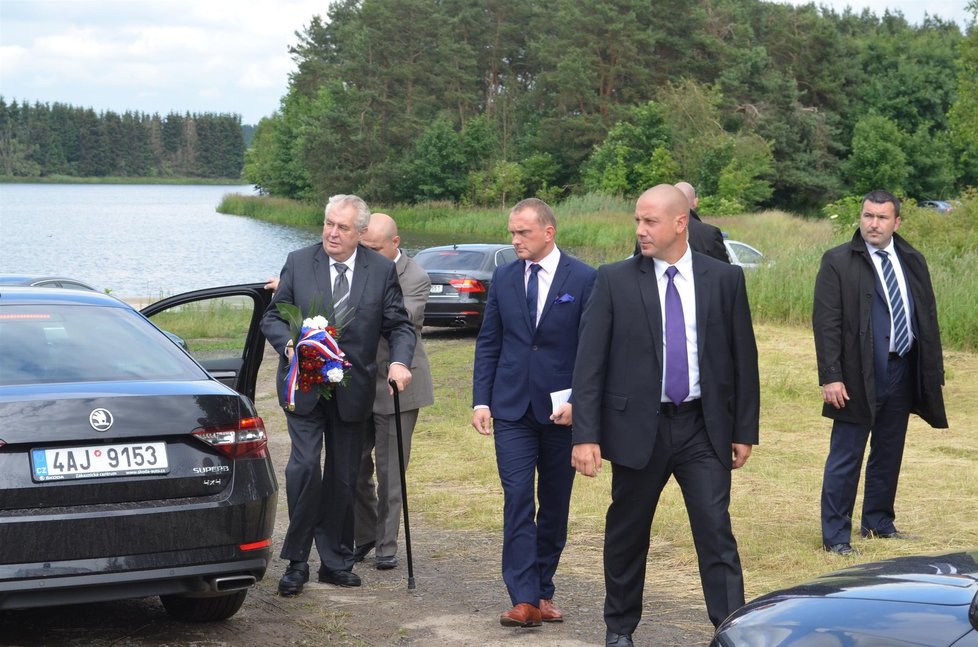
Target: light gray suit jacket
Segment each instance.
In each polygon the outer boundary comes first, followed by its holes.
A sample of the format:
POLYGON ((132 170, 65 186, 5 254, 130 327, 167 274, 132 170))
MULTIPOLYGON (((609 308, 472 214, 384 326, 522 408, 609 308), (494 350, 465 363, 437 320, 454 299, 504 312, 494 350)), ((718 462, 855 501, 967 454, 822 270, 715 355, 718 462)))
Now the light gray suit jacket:
MULTIPOLYGON (((434 403, 433 384, 428 356, 421 335, 425 307, 430 290, 430 279, 426 271, 403 252, 395 264, 407 312, 416 332, 417 338, 413 360, 410 365, 412 376, 411 383, 399 395, 401 411, 411 411, 434 403)), ((376 396, 373 408, 373 413, 392 415, 394 411, 393 397, 388 393, 386 373, 390 360, 390 348, 388 342, 379 343, 377 356, 378 374, 376 382, 376 396)))

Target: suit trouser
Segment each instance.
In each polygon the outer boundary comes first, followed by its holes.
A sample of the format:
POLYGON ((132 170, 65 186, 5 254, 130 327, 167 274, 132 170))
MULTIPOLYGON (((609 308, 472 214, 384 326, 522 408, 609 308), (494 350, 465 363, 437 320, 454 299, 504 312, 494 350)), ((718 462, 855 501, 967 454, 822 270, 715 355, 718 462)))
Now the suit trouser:
POLYGON ((513 604, 524 603, 538 605, 541 598, 553 599, 555 589, 553 578, 566 540, 570 498, 575 471, 571 464, 571 428, 566 426, 539 423, 528 413, 519 421, 494 420, 494 434, 497 465, 504 494, 502 574, 513 604), (534 482, 537 475, 536 492, 534 497, 534 482), (538 497, 539 509, 535 504, 538 497))
MULTIPOLYGON (((402 503, 396 422, 395 414, 375 414, 366 427, 357 482, 355 506, 355 538, 357 546, 375 542, 377 557, 395 556, 397 550, 397 541, 400 525, 402 503), (374 451, 376 455, 376 485, 374 481, 374 451)), ((404 463, 406 471, 409 461, 413 432, 419 413, 418 409, 400 412, 404 463)))
POLYGON ((289 526, 283 543, 281 558, 307 562, 314 539, 323 566, 331 570, 351 570, 353 563, 353 541, 354 537, 353 498, 360 456, 364 422, 345 422, 340 419, 335 401, 320 399, 309 414, 299 415, 285 411, 291 443, 291 451, 285 472, 289 519, 289 526), (323 463, 323 445, 326 459, 323 463))
POLYGON ((744 604, 742 569, 729 515, 731 472, 720 461, 709 439, 700 410, 693 410, 671 417, 660 415, 656 440, 649 463, 643 469, 632 469, 613 463, 612 502, 607 512, 604 550, 606 596, 604 614, 606 625, 610 631, 621 634, 632 634, 641 619, 644 587, 652 521, 661 492, 670 476, 674 475, 682 491, 696 549, 702 586, 710 620, 716 626, 732 612, 744 604))
POLYGON ((830 447, 824 470, 821 503, 822 538, 825 546, 850 542, 852 519, 865 447, 868 439, 871 448, 866 467, 864 497, 860 532, 864 537, 871 532, 890 533, 895 531, 895 500, 913 394, 915 364, 911 358, 889 360, 887 370, 888 392, 878 403, 873 426, 839 421, 834 422, 831 435, 830 447))

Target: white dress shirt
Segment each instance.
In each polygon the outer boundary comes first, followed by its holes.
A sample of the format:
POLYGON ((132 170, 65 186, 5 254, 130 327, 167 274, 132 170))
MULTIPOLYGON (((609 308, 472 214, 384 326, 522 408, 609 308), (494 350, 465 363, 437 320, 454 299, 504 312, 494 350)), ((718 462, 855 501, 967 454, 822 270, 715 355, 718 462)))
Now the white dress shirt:
MULTIPOLYGON (((545 257, 536 263, 542 267, 537 273, 538 289, 535 326, 537 324, 545 306, 546 302, 560 258, 560 250, 556 247, 545 257)), ((532 272, 529 267, 535 262, 526 259, 524 270, 524 287, 526 287, 530 276, 532 272)))
MULTIPOLYGON (((691 248, 687 246, 687 250, 675 265, 678 270, 673 280, 681 299, 686 333, 686 343, 689 379, 689 394, 685 401, 695 400, 701 397, 698 354, 696 316, 696 308, 691 248)), ((662 316, 663 364, 663 378, 668 368, 666 364, 665 331, 665 295, 668 282, 666 271, 670 265, 664 261, 654 258, 654 272, 656 278, 662 316)), ((672 401, 664 394, 665 379, 663 379, 663 392, 659 394, 662 402, 672 401)))
MULTIPOLYGON (((902 266, 892 238, 889 243, 882 251, 887 252, 889 260, 895 275, 899 288, 910 337, 911 345, 914 339, 910 316, 910 311, 908 297, 908 291, 902 266)), ((896 352, 895 343, 896 337, 893 322, 893 306, 890 300, 889 290, 882 269, 882 257, 875 252, 880 250, 866 242, 867 248, 880 281, 885 299, 891 315, 889 352, 896 352)))

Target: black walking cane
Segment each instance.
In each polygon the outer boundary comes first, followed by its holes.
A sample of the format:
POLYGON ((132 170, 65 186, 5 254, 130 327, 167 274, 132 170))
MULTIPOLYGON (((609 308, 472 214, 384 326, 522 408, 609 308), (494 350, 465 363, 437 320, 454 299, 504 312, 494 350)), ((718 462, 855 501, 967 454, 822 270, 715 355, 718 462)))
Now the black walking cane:
POLYGON ((400 484, 402 499, 403 516, 408 574, 408 590, 415 590, 409 520, 406 480, 406 470, 404 456, 398 384, 392 378, 389 383, 393 390, 394 410, 397 438, 400 484))

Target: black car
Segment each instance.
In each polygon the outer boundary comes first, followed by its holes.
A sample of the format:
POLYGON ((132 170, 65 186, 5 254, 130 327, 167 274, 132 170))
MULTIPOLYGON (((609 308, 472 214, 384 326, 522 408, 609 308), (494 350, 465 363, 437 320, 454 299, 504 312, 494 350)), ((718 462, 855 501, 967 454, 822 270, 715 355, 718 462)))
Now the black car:
POLYGON ((112 296, 83 290, 0 286, 0 610, 155 596, 174 618, 203 622, 231 617, 241 607, 250 586, 263 577, 271 555, 271 538, 277 502, 277 483, 267 449, 265 429, 252 401, 265 340, 256 325, 270 297, 260 283, 199 291, 166 299, 140 312, 112 296), (178 332, 189 352, 161 331, 163 327, 178 332))
POLYGON ((978 647, 978 550, 933 556, 901 557, 847 568, 818 578, 811 582, 771 593, 754 600, 735 612, 718 627, 710 647, 790 647, 814 646, 891 647, 978 647))
POLYGON ((457 244, 427 248, 419 252, 412 258, 427 271, 431 281, 431 289, 425 309, 424 325, 446 327, 477 328, 481 325, 488 291, 495 268, 518 259, 512 245, 494 244, 457 244))
POLYGON ((94 287, 82 281, 73 278, 58 276, 34 275, 10 274, 0 274, 0 285, 47 287, 53 287, 84 290, 91 291, 96 291, 94 287))

